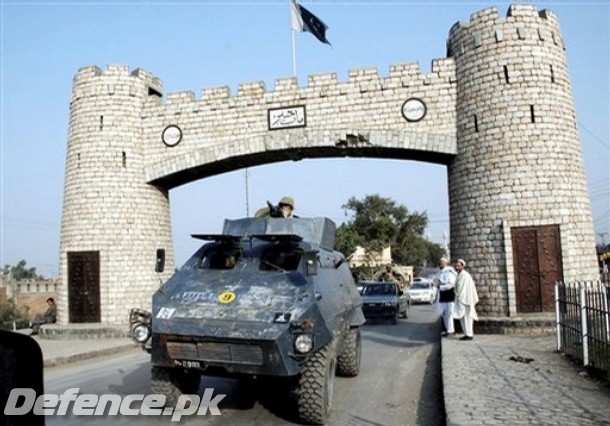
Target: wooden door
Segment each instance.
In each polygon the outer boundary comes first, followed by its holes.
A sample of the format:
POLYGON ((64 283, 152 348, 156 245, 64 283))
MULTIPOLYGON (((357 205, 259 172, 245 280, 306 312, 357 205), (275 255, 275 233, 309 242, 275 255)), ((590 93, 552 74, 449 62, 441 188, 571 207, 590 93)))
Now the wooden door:
POLYGON ((100 322, 100 276, 99 251, 84 251, 82 252, 68 252, 68 285, 69 319, 69 323, 100 322))
POLYGON ((525 313, 530 312, 545 312, 554 311, 554 282, 563 280, 563 273, 559 229, 557 225, 548 226, 513 228, 511 230, 515 279, 515 284, 517 311, 525 313))

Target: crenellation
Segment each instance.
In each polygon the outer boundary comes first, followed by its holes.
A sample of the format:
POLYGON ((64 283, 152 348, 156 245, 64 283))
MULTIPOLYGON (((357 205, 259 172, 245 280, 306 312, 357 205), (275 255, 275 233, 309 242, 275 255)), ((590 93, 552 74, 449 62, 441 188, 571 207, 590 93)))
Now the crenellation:
POLYGON ((318 88, 323 86, 334 85, 339 85, 337 74, 338 73, 330 72, 328 73, 323 73, 313 74, 308 76, 308 82, 307 87, 312 88, 318 88))
POLYGON ((290 77, 286 78, 276 79, 275 86, 275 92, 279 94, 294 92, 298 89, 298 82, 296 77, 290 77))
POLYGON ((111 76, 120 77, 129 76, 129 67, 125 65, 122 65, 108 64, 105 69, 103 73, 103 75, 107 76, 111 76))
POLYGON ((512 5, 508 12, 506 18, 500 18, 497 14, 497 10, 493 8, 473 14, 470 21, 467 25, 460 23, 455 24, 450 31, 448 50, 449 56, 458 56, 473 50, 483 48, 486 43, 516 42, 529 43, 535 40, 545 42, 551 39, 557 45, 563 48, 563 42, 558 34, 559 30, 559 24, 554 15, 540 12, 532 5, 512 5))
POLYGON ((88 66, 84 66, 78 69, 77 73, 74 78, 74 81, 81 79, 83 79, 102 75, 102 71, 100 67, 94 65, 90 65, 88 66))
POLYGON ((255 82, 241 83, 238 88, 237 97, 245 97, 253 99, 261 99, 266 91, 265 83, 262 81, 255 82))
POLYGON ((230 96, 230 90, 229 86, 224 85, 226 86, 207 88, 203 89, 202 93, 201 102, 205 104, 216 103, 219 101, 227 100, 230 96))
POLYGON ((550 24, 556 28, 559 28, 559 19, 556 13, 555 14, 552 10, 546 9, 544 9, 539 12, 539 17, 548 21, 550 24))
POLYGON ((511 4, 508 9, 507 13, 507 17, 511 17, 518 18, 518 17, 525 18, 530 18, 538 20, 540 18, 540 14, 537 9, 536 5, 526 4, 511 4))
POLYGON ((489 7, 476 12, 470 15, 470 25, 476 24, 475 25, 485 23, 487 26, 490 22, 499 20, 500 18, 497 8, 495 7, 489 7))
POLYGON ((191 104, 195 102, 195 95, 193 91, 183 91, 171 93, 167 95, 166 105, 169 106, 191 104))
POLYGON ((163 90, 163 84, 160 78, 154 76, 153 74, 146 70, 141 68, 137 68, 131 72, 131 76, 137 79, 142 81, 151 88, 161 94, 163 90))
POLYGON ((407 62, 391 65, 389 69, 389 73, 390 77, 413 77, 418 76, 421 72, 419 62, 407 62))
POLYGON ((470 23, 465 21, 458 21, 451 27, 450 32, 450 34, 459 34, 463 31, 468 29, 470 25, 470 23))
POLYGON ((348 82, 356 84, 357 83, 367 83, 374 80, 379 80, 378 70, 374 66, 369 68, 355 69, 349 71, 348 76, 348 82))

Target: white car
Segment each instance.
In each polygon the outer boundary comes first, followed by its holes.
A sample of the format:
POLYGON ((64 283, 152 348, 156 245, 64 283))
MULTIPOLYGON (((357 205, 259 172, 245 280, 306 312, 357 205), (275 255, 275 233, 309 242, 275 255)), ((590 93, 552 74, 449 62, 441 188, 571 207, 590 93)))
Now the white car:
POLYGON ((435 302, 437 294, 437 290, 432 281, 420 278, 416 278, 411 284, 409 290, 410 298, 412 303, 427 303, 432 304, 435 302))

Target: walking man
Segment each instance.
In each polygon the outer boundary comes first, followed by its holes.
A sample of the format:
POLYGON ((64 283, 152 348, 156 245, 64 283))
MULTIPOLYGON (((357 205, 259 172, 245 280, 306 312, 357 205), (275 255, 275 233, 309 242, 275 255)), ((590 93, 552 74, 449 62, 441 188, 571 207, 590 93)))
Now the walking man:
POLYGON ((448 264, 449 262, 447 258, 444 257, 439 260, 439 267, 440 271, 435 280, 439 290, 439 297, 438 304, 439 312, 443 319, 445 330, 441 335, 445 336, 453 335, 455 331, 454 329, 453 316, 453 307, 455 296, 454 288, 457 274, 454 268, 448 264))
POLYGON ((454 266, 458 273, 455 288, 455 300, 453 308, 453 317, 459 318, 464 335, 460 340, 473 340, 473 326, 474 320, 478 320, 475 306, 478 302, 478 296, 474 282, 469 272, 465 270, 466 263, 463 259, 459 259, 454 266))

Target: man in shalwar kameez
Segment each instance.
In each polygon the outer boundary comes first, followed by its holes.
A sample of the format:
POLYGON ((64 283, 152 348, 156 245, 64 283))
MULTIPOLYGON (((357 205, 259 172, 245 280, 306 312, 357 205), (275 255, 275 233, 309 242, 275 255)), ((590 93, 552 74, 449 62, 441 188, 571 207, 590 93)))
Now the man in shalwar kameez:
POLYGON ((439 260, 439 272, 435 278, 434 281, 439 290, 439 295, 437 303, 437 313, 442 317, 445 329, 442 333, 442 336, 449 336, 454 334, 454 325, 452 313, 455 295, 454 291, 454 287, 456 280, 456 272, 449 262, 447 258, 444 257, 439 260))
POLYGON ((478 296, 474 282, 469 272, 465 270, 466 263, 463 259, 459 259, 455 264, 455 268, 458 273, 455 288, 455 299, 453 307, 453 314, 454 318, 459 318, 464 335, 460 340, 473 340, 473 328, 474 320, 478 320, 475 306, 478 302, 478 296))

